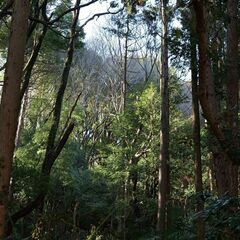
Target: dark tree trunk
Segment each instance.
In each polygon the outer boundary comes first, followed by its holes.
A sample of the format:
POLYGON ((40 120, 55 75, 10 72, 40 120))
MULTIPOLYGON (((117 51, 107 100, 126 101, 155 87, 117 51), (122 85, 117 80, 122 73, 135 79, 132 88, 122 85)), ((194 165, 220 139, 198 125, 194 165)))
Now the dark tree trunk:
MULTIPOLYGON (((238 135, 239 125, 238 121, 239 101, 239 83, 238 60, 238 39, 237 20, 238 16, 237 12, 238 2, 237 0, 227 0, 227 14, 229 20, 227 30, 227 91, 227 119, 226 125, 229 130, 230 128, 230 133, 231 141, 233 144, 233 155, 237 156, 239 154, 238 149, 239 151, 238 135)), ((229 167, 230 187, 229 191, 232 196, 238 196, 238 166, 233 165, 233 163, 229 161, 229 167)))
POLYGON ((236 16, 236 4, 232 1, 228 1, 228 13, 230 17, 230 21, 228 25, 227 42, 227 56, 229 67, 227 70, 227 110, 228 120, 221 125, 220 118, 217 108, 213 79, 211 69, 210 62, 207 50, 208 41, 207 38, 207 25, 206 21, 204 1, 193 0, 196 15, 198 39, 199 41, 199 87, 200 93, 199 95, 203 113, 207 120, 211 131, 218 141, 215 145, 213 150, 213 154, 216 174, 215 175, 219 196, 227 192, 235 196, 237 192, 236 185, 237 187, 237 168, 233 165, 239 162, 239 154, 236 154, 238 148, 238 144, 236 140, 238 129, 237 117, 238 105, 238 74, 236 65, 237 63, 237 51, 236 16))
MULTIPOLYGON (((203 194, 202 172, 201 149, 200 125, 199 103, 198 94, 198 76, 197 53, 197 46, 196 39, 195 26, 192 26, 195 22, 195 17, 193 12, 192 15, 192 23, 191 27, 190 31, 191 57, 191 67, 192 89, 192 96, 193 118, 193 131, 194 153, 195 175, 195 189, 197 196, 197 207, 196 209, 198 213, 204 209, 204 203, 202 198, 203 194)), ((198 218, 197 221, 197 240, 204 240, 204 222, 202 218, 198 218)))
POLYGON ((27 89, 29 85, 30 79, 34 65, 36 61, 44 39, 45 35, 47 31, 47 27, 48 26, 44 25, 41 34, 40 34, 36 43, 34 46, 30 57, 25 68, 24 80, 22 86, 20 95, 21 99, 22 100, 27 89))
POLYGON ((206 13, 205 6, 206 2, 197 0, 194 0, 193 3, 194 9, 196 14, 197 32, 199 44, 199 97, 204 116, 207 120, 210 128, 212 132, 218 141, 223 151, 227 158, 235 164, 240 162, 240 158, 239 154, 235 154, 234 140, 229 138, 222 127, 221 124, 219 112, 217 110, 217 104, 214 85, 213 77, 210 60, 208 54, 207 46, 208 46, 207 30, 206 13))
POLYGON ((225 141, 225 137, 223 133, 220 128, 220 124, 216 106, 216 101, 214 85, 211 67, 207 49, 208 44, 207 31, 206 13, 204 3, 204 1, 193 0, 196 17, 196 28, 198 37, 199 55, 199 97, 203 112, 204 116, 207 120, 214 134, 221 143, 225 141))

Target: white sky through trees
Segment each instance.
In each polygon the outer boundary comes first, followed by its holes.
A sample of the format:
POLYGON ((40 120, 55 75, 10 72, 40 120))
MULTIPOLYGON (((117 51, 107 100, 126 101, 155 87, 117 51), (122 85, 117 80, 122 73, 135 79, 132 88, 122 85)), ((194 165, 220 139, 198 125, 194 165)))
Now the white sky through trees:
MULTIPOLYGON (((99 13, 106 12, 109 6, 110 2, 110 1, 99 1, 97 2, 92 4, 80 10, 80 24, 82 24, 94 15, 94 14, 99 13)), ((101 26, 103 26, 105 22, 105 16, 101 16, 98 18, 96 17, 95 19, 87 23, 88 24, 84 27, 84 31, 86 34, 86 39, 91 39, 101 26)))
MULTIPOLYGON (((88 6, 81 9, 80 14, 80 24, 82 24, 90 18, 95 14, 105 12, 107 11, 109 7, 112 0, 106 0, 104 1, 98 1, 88 6)), ((100 16, 98 19, 97 17, 93 20, 87 23, 88 24, 84 27, 84 31, 86 34, 86 38, 87 40, 93 38, 96 32, 97 33, 99 29, 99 28, 104 26, 106 22, 106 15, 104 16, 100 16)), ((179 22, 176 19, 173 24, 177 26, 175 27, 181 27, 179 22)), ((176 4, 176 0, 170 0, 170 4, 174 6, 176 4)), ((150 2, 154 3, 155 2, 154 0, 150 0, 150 2)), ((81 3, 87 2, 90 0, 86 0, 81 3)), ((75 4, 75 0, 72 0, 73 4, 75 4)))

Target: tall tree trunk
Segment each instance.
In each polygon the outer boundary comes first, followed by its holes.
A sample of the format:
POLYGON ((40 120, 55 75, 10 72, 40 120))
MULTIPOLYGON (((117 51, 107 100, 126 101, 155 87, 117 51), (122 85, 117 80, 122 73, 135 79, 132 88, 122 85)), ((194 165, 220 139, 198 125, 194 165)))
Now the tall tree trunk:
POLYGON ((221 118, 217 109, 217 105, 213 78, 210 60, 208 54, 207 46, 208 46, 207 30, 206 13, 205 7, 206 1, 193 0, 193 4, 196 15, 196 26, 199 43, 199 97, 204 116, 207 120, 211 130, 214 135, 218 141, 223 151, 227 158, 234 163, 240 163, 240 158, 239 154, 235 154, 235 148, 233 143, 233 139, 229 139, 227 135, 223 129, 220 120, 221 118))
POLYGON ((123 76, 121 86, 121 97, 122 101, 121 106, 123 112, 124 112, 126 105, 127 86, 127 81, 128 63, 128 50, 129 32, 130 32, 129 25, 129 16, 127 16, 126 27, 128 29, 126 29, 124 45, 124 57, 123 72, 123 76))
POLYGON ((204 116, 207 120, 214 134, 221 143, 223 143, 225 139, 223 132, 221 131, 219 119, 216 106, 216 101, 214 85, 211 66, 210 61, 208 54, 207 48, 208 44, 207 31, 206 12, 204 4, 204 1, 194 0, 194 8, 196 15, 196 28, 198 37, 199 45, 198 43, 199 49, 199 97, 203 112, 204 116))
POLYGON ((3 239, 5 231, 5 226, 7 211, 8 193, 9 189, 14 149, 18 120, 18 107, 20 104, 20 86, 24 63, 24 56, 28 23, 29 1, 25 0, 20 1, 14 0, 10 38, 7 61, 5 74, 4 77, 4 83, 0 108, 0 140, 0 189, 0 239, 3 239))
MULTIPOLYGON (((126 26, 126 31, 125 35, 124 44, 123 69, 123 73, 121 87, 121 112, 124 113, 126 108, 127 87, 127 83, 128 61, 128 45, 130 28, 129 27, 129 15, 127 15, 126 26)), ((129 172, 124 183, 124 209, 122 226, 123 236, 123 240, 127 239, 126 238, 127 221, 128 209, 127 211, 129 200, 129 186, 130 180, 129 178, 130 174, 129 172)), ((129 163, 127 161, 126 166, 127 168, 129 163)))
POLYGON ((227 3, 228 25, 227 26, 227 45, 226 68, 226 97, 226 111, 223 117, 223 123, 224 129, 226 133, 226 138, 232 146, 227 150, 231 152, 232 157, 237 159, 235 161, 231 161, 227 155, 223 150, 220 145, 216 142, 212 143, 213 159, 214 167, 216 179, 216 183, 218 195, 220 196, 228 192, 232 196, 238 196, 238 166, 234 165, 237 160, 239 148, 239 144, 237 138, 239 125, 238 122, 238 111, 239 107, 238 98, 239 87, 238 58, 238 51, 235 50, 238 49, 237 17, 237 1, 233 0, 229 0, 227 3))
POLYGON ((169 161, 169 80, 168 57, 168 44, 167 40, 168 34, 168 19, 166 11, 167 4, 167 0, 162 0, 161 7, 162 30, 161 53, 161 74, 160 83, 161 105, 161 119, 160 142, 160 150, 159 173, 158 200, 157 223, 157 231, 165 232, 167 225, 167 204, 169 199, 170 191, 170 184, 169 161))
MULTIPOLYGON (((238 155, 239 146, 238 139, 238 131, 239 125, 238 121, 239 99, 239 83, 238 60, 238 39, 237 20, 238 16, 237 12, 238 2, 237 0, 228 0, 227 3, 228 27, 227 28, 227 68, 226 66, 227 72, 227 120, 226 125, 229 130, 230 128, 230 137, 232 138, 234 155, 238 155)), ((238 166, 233 165, 233 163, 229 161, 229 167, 230 187, 229 191, 232 196, 238 196, 238 166)))
POLYGON ((237 187, 238 183, 237 178, 237 167, 234 166, 235 163, 239 163, 238 144, 237 138, 238 128, 238 122, 237 118, 238 108, 238 72, 237 67, 238 51, 235 50, 238 49, 237 24, 237 6, 235 1, 231 0, 227 1, 227 9, 229 20, 227 31, 227 61, 228 65, 227 72, 227 117, 221 127, 220 118, 216 106, 216 99, 214 90, 214 86, 210 63, 207 50, 207 32, 204 1, 193 0, 193 2, 196 15, 197 25, 197 30, 199 41, 199 78, 200 100, 203 112, 214 135, 218 141, 213 148, 215 148, 213 152, 216 175, 216 181, 219 195, 229 192, 233 196, 237 196, 237 187))
MULTIPOLYGON (((195 22, 194 12, 192 12, 192 23, 191 27, 190 32, 191 56, 191 67, 192 89, 192 97, 193 119, 193 131, 194 153, 195 175, 195 189, 197 196, 197 212, 203 211, 204 207, 204 203, 202 199, 203 192, 202 173, 201 149, 200 124, 199 108, 198 89, 198 74, 197 55, 197 51, 196 47, 197 47, 195 30, 195 26, 192 26, 195 22)), ((204 240, 204 222, 202 218, 198 218, 197 221, 197 240, 204 240)))
MULTIPOLYGON (((73 21, 71 29, 71 35, 66 59, 65 64, 61 78, 61 81, 56 98, 55 105, 53 113, 53 120, 50 131, 49 132, 47 143, 45 158, 42 167, 42 173, 47 176, 49 175, 53 164, 56 159, 55 159, 54 155, 54 151, 56 143, 57 132, 59 127, 61 115, 62 106, 64 95, 66 88, 70 71, 72 63, 74 50, 75 48, 75 42, 77 34, 76 30, 79 16, 79 12, 80 10, 79 8, 73 12, 73 21)), ((76 0, 75 7, 78 7, 80 4, 80 0, 76 0)))
MULTIPOLYGON (((73 20, 71 28, 71 36, 69 41, 69 45, 66 59, 65 64, 61 78, 61 81, 56 98, 54 111, 53 112, 53 119, 51 127, 49 133, 47 142, 46 151, 41 170, 43 181, 48 181, 53 165, 55 161, 61 152, 72 131, 74 127, 74 123, 70 123, 66 128, 60 138, 61 139, 57 139, 57 135, 59 127, 60 122, 62 105, 65 91, 67 85, 69 74, 71 67, 77 34, 76 30, 78 21, 80 8, 74 11, 73 20)), ((10 220, 8 224, 8 235, 11 235, 13 225, 20 219, 25 216, 29 214, 35 209, 39 208, 39 206, 43 205, 45 197, 47 193, 46 189, 42 189, 38 196, 24 207, 14 214, 12 215, 10 220)), ((76 0, 75 7, 80 6, 80 0, 76 0)))

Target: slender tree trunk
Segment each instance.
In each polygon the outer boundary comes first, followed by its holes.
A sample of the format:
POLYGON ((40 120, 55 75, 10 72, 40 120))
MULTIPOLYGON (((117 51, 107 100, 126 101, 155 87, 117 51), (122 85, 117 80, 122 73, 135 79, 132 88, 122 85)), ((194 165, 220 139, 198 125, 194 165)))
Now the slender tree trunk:
POLYGON ((15 143, 15 152, 18 148, 20 143, 20 139, 21 133, 24 128, 25 118, 26 111, 28 106, 28 100, 29 102, 28 95, 28 91, 26 91, 23 99, 22 102, 19 115, 18 118, 18 125, 16 134, 15 143))
POLYGON ((128 200, 128 193, 129 181, 129 177, 128 175, 124 183, 124 207, 123 224, 122 226, 123 230, 122 228, 123 234, 123 240, 126 240, 126 230, 127 214, 128 214, 127 210, 127 206, 129 201, 128 200))
POLYGON ((167 41, 168 33, 168 21, 166 11, 167 4, 167 0, 162 0, 161 7, 162 30, 161 53, 161 74, 160 83, 161 105, 161 119, 160 142, 160 151, 159 174, 158 199, 157 224, 157 231, 161 231, 163 234, 167 227, 167 204, 169 199, 170 191, 170 185, 169 162, 169 80, 168 57, 168 45, 167 41))
POLYGON ((4 77, 4 83, 0 108, 0 140, 0 189, 0 239, 3 239, 5 232, 5 226, 7 211, 8 193, 9 189, 15 141, 18 121, 18 107, 20 103, 20 87, 22 74, 24 63, 24 56, 26 40, 28 22, 29 0, 24 0, 20 1, 14 0, 10 38, 6 69, 4 77))
MULTIPOLYGON (((201 149, 200 124, 199 104, 198 93, 198 78, 197 55, 197 47, 195 30, 195 26, 191 26, 190 33, 191 55, 191 67, 192 89, 192 96, 193 118, 193 131, 194 153, 195 175, 195 189, 197 196, 197 212, 203 211, 204 207, 204 203, 202 199, 203 192, 202 173, 201 149)), ((204 222, 202 218, 198 218, 197 221, 197 240, 204 240, 204 222)), ((193 18, 192 19, 192 23, 195 24, 195 17, 193 12, 192 14, 193 18)))
MULTIPOLYGON (((32 73, 33 68, 38 56, 40 50, 45 36, 48 28, 46 25, 44 25, 42 31, 38 37, 38 38, 35 44, 34 45, 31 55, 25 67, 24 72, 25 72, 20 94, 21 100, 23 99, 25 92, 26 92, 29 85, 30 80, 32 73)), ((20 112, 20 109, 19 110, 20 112)))
MULTIPOLYGON (((124 52, 123 61, 124 59, 123 66, 123 76, 121 86, 122 86, 121 91, 121 100, 122 98, 121 107, 122 113, 124 113, 126 108, 126 104, 127 88, 127 82, 128 62, 128 49, 129 31, 130 33, 129 24, 129 16, 127 16, 126 27, 125 39, 124 44, 124 52)), ((128 211, 127 212, 127 207, 129 200, 129 181, 130 183, 129 174, 130 176, 129 172, 128 175, 124 183, 124 209, 122 226, 123 236, 123 240, 126 240, 126 226, 128 211)), ((126 166, 127 168, 129 163, 127 161, 126 166)))
POLYGON ((125 37, 124 52, 124 57, 123 72, 123 76, 121 86, 122 86, 121 90, 121 94, 122 104, 121 102, 122 111, 124 112, 126 105, 127 85, 127 81, 128 63, 128 48, 129 32, 130 32, 129 25, 129 16, 127 16, 126 29, 125 37))
MULTIPOLYGON (((53 113, 53 120, 50 131, 49 132, 47 143, 45 158, 42 167, 42 173, 47 176, 49 175, 53 164, 54 164, 55 159, 54 155, 54 151, 56 142, 57 132, 59 127, 62 107, 64 95, 66 88, 70 71, 73 58, 73 55, 75 46, 75 42, 77 34, 76 31, 79 15, 79 9, 78 9, 74 12, 73 19, 73 23, 71 29, 71 38, 70 38, 68 50, 64 68, 62 73, 60 86, 57 93, 54 110, 53 113)), ((76 0, 75 6, 79 6, 80 4, 80 0, 76 0)))
POLYGON ((214 170, 214 164, 213 160, 211 156, 213 154, 209 154, 210 156, 210 160, 208 168, 208 174, 209 182, 209 186, 210 192, 215 193, 216 193, 216 178, 214 170))

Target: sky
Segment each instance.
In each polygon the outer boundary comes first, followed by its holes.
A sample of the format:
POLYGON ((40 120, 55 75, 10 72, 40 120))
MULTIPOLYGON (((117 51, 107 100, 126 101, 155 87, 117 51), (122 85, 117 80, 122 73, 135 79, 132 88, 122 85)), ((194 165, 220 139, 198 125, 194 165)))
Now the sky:
MULTIPOLYGON (((104 1, 102 2, 97 2, 93 4, 82 9, 80 13, 80 23, 83 24, 86 20, 92 16, 97 13, 106 12, 109 6, 109 1, 104 1)), ((96 18, 88 23, 87 24, 84 28, 84 30, 86 34, 86 40, 91 39, 101 26, 103 26, 106 21, 105 18, 105 16, 100 16, 102 17, 96 18)))
MULTIPOLYGON (((108 0, 104 1, 97 1, 97 2, 86 7, 81 10, 80 15, 80 23, 83 24, 86 20, 92 16, 97 13, 106 12, 110 4, 111 0, 108 0)), ((88 23, 84 28, 86 35, 85 39, 88 40, 92 39, 94 36, 94 34, 98 32, 100 28, 104 26, 106 22, 106 16, 102 16, 98 18, 96 18, 88 23)), ((174 22, 175 27, 181 27, 180 23, 176 20, 174 22)), ((176 0, 171 0, 171 4, 175 5, 176 0)), ((154 2, 154 0, 149 0, 152 1, 154 2)), ((85 1, 88 2, 88 1, 89 0, 85 1)))

